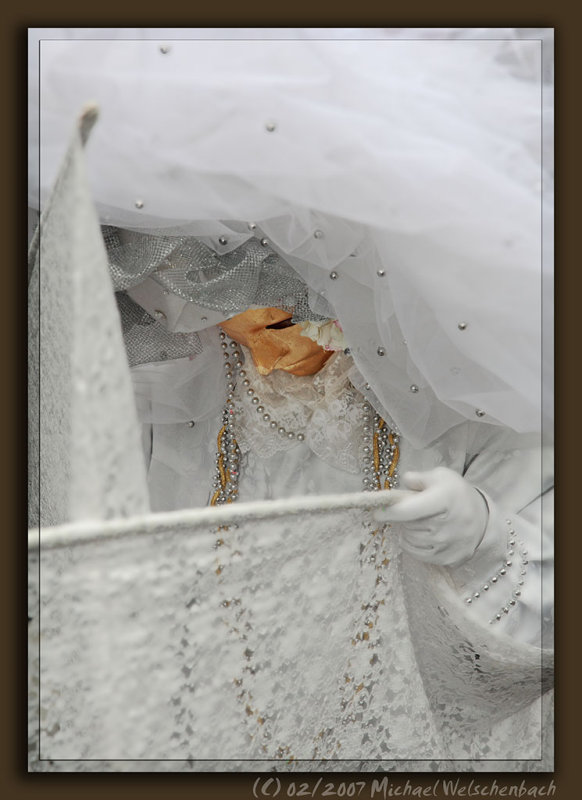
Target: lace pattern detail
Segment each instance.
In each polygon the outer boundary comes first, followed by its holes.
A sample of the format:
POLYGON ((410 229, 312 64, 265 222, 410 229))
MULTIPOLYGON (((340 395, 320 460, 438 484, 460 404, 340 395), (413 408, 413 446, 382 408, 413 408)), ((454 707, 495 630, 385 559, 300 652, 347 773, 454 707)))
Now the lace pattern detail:
POLYGON ((149 506, 145 471, 140 449, 140 435, 121 331, 98 222, 87 184, 81 139, 77 133, 70 146, 50 201, 40 220, 40 237, 30 284, 29 306, 30 322, 29 335, 31 414, 30 418, 32 494, 31 524, 58 524, 74 519, 103 519, 145 512, 149 506))
POLYGON ((330 768, 335 757, 356 769, 419 759, 428 770, 458 759, 538 760, 541 752, 540 716, 535 719, 535 702, 542 692, 538 650, 500 638, 461 616, 447 594, 443 573, 404 560, 389 527, 377 529, 362 512, 298 511, 278 520, 247 517, 218 530, 197 526, 182 530, 142 520, 123 536, 76 544, 71 530, 67 546, 41 550, 42 602, 40 752, 45 759, 179 759, 197 764, 218 759, 269 761, 277 770, 330 768))
MULTIPOLYGON (((255 368, 249 351, 243 347, 245 355, 245 370, 252 386, 268 413, 288 430, 305 433, 305 441, 314 453, 322 459, 350 473, 358 473, 360 469, 360 451, 363 422, 361 403, 363 399, 347 378, 353 363, 350 358, 339 352, 333 355, 319 372, 312 376, 300 377, 276 370, 267 377, 262 377, 255 368)), ((297 442, 282 437, 265 422, 250 401, 239 382, 236 391, 237 440, 242 452, 252 451, 262 457, 269 457, 276 452, 289 450, 297 446, 297 442)))

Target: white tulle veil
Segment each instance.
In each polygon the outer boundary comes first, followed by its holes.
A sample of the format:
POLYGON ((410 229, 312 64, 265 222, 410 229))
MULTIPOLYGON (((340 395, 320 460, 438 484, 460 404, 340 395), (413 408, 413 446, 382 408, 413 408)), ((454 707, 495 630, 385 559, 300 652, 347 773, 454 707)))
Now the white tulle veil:
POLYGON ((31 91, 31 205, 45 202, 74 117, 88 100, 97 103, 101 115, 87 153, 91 188, 103 224, 161 237, 193 237, 223 258, 253 240, 267 239, 273 252, 308 284, 313 310, 338 317, 362 379, 376 408, 390 414, 415 447, 425 445, 464 418, 536 432, 551 416, 552 120, 551 35, 549 31, 501 29, 327 30, 57 30, 31 33, 32 40, 40 40, 40 77, 40 105, 31 91))

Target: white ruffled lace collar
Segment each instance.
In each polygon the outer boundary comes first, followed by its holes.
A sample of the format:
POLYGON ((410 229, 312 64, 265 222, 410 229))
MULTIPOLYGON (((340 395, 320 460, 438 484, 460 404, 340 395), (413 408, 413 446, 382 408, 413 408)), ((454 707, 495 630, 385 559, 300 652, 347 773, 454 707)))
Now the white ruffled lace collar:
POLYGON ((353 367, 352 359, 339 351, 333 355, 319 372, 312 376, 301 377, 277 370, 267 376, 261 376, 255 368, 249 351, 244 347, 245 357, 245 372, 259 404, 253 404, 247 390, 239 380, 235 393, 236 407, 236 437, 242 453, 252 451, 262 457, 268 457, 276 452, 288 450, 297 446, 299 441, 282 436, 263 419, 263 413, 267 413, 288 431, 305 435, 305 442, 316 455, 351 473, 357 473, 360 469, 359 451, 362 434, 362 397, 350 382, 348 375, 353 367), (263 412, 257 413, 258 405, 265 407, 263 412))

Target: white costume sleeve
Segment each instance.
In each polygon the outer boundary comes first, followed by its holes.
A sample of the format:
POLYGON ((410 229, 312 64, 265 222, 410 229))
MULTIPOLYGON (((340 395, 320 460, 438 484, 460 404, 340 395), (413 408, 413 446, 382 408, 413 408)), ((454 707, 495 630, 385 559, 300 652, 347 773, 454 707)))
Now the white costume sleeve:
POLYGON ((553 486, 552 479, 553 453, 550 447, 539 447, 538 437, 516 437, 517 449, 508 448, 510 434, 502 433, 494 435, 467 467, 464 477, 484 494, 489 508, 489 519, 482 541, 471 559, 449 571, 469 614, 493 629, 524 642, 545 647, 552 647, 553 621, 553 486))

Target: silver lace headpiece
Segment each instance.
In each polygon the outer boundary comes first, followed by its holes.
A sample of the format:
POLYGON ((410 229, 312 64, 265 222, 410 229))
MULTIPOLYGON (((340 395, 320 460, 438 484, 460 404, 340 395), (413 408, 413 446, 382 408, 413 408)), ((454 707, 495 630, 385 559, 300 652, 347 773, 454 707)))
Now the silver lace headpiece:
POLYGON ((278 307, 293 313, 293 321, 322 320, 329 318, 314 311, 309 301, 316 301, 319 309, 325 301, 309 289, 300 276, 266 241, 251 238, 231 252, 219 254, 195 237, 152 235, 103 226, 102 231, 107 251, 111 275, 116 291, 126 290, 150 277, 175 294, 200 306, 224 313, 225 318, 247 310, 251 306, 278 307))

